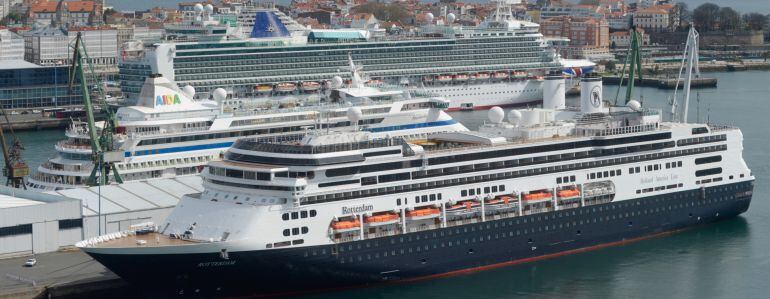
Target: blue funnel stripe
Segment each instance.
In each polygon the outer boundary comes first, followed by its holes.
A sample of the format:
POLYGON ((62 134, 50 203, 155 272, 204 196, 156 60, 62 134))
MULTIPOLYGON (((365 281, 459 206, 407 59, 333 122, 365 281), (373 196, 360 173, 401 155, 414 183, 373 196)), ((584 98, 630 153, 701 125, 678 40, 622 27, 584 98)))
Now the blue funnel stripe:
POLYGON ((255 17, 254 22, 254 26, 250 35, 251 38, 282 37, 286 37, 290 35, 288 30, 273 11, 257 11, 255 17))

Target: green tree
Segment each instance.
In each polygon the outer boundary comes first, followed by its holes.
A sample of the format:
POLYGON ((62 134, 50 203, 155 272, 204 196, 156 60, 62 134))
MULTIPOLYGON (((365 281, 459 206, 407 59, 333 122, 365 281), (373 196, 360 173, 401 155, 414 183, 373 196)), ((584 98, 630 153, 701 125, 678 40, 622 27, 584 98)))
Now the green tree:
POLYGON ((690 20, 690 12, 686 3, 682 2, 679 2, 675 4, 675 9, 678 16, 678 23, 680 27, 681 25, 690 20))
POLYGON ((616 69, 616 65, 615 61, 611 60, 609 61, 608 61, 605 67, 607 71, 615 71, 616 69))
POLYGON ((741 18, 739 13, 730 7, 723 7, 719 9, 719 16, 720 28, 723 30, 735 30, 741 28, 741 18))
POLYGON ((767 26, 769 21, 768 16, 760 13, 749 13, 743 15, 743 20, 746 26, 746 29, 751 30, 763 30, 767 26))
POLYGON ((714 31, 719 20, 719 14, 720 8, 718 5, 711 3, 705 3, 695 8, 692 15, 694 24, 698 30, 703 31, 714 31))

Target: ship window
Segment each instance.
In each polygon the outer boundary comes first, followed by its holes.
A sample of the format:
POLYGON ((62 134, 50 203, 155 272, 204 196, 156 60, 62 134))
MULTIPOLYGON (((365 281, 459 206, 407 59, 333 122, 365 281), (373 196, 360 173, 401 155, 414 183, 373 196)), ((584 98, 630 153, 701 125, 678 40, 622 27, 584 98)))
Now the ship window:
POLYGON ((429 199, 430 197, 430 201, 435 201, 436 199, 436 195, 434 194, 430 194, 429 199))
POLYGON ((468 191, 467 189, 465 190, 461 190, 461 196, 468 196, 468 191))
POLYGON ((473 195, 477 194, 475 192, 475 189, 469 189, 469 195, 473 196, 473 195))
POLYGON ((302 234, 307 234, 309 230, 309 228, 307 227, 302 227, 301 230, 302 234))
POLYGON ((401 198, 397 198, 396 202, 399 207, 401 204, 401 198))
POLYGON ((288 229, 284 229, 283 232, 283 236, 290 236, 290 230, 288 229))
POLYGON ((438 200, 441 200, 442 199, 442 195, 443 194, 439 193, 437 195, 438 200))
POLYGON ((428 200, 428 196, 426 195, 422 195, 421 198, 422 202, 427 202, 428 200))
POLYGON ((316 210, 310 210, 310 217, 315 217, 317 214, 316 210))
POLYGON ((486 194, 490 193, 490 187, 484 187, 484 193, 486 194))
POLYGON ((298 219, 299 217, 298 212, 292 212, 291 215, 291 219, 298 219))
POLYGON ((282 215, 282 219, 285 221, 289 220, 289 214, 287 213, 285 213, 282 215))
POLYGON ((301 211, 300 214, 301 218, 307 218, 308 216, 308 212, 306 211, 301 211))
POLYGON ((298 229, 300 228, 292 228, 291 230, 291 234, 294 235, 298 235, 300 230, 298 229))

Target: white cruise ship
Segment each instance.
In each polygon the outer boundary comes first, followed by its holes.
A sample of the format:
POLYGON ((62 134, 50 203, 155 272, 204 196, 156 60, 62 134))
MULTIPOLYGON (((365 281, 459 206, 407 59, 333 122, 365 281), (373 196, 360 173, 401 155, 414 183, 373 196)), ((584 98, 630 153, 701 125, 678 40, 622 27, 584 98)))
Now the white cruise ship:
POLYGON ((200 98, 207 98, 214 89, 221 87, 227 89, 229 106, 238 107, 256 99, 289 97, 299 99, 321 95, 330 88, 329 79, 337 75, 349 80, 349 74, 340 71, 346 64, 348 55, 366 65, 372 83, 385 83, 433 93, 451 99, 449 110, 472 109, 487 109, 493 106, 522 106, 542 102, 542 77, 549 71, 564 69, 569 74, 590 72, 595 64, 587 61, 572 61, 564 63, 539 31, 539 24, 514 19, 510 6, 501 0, 495 13, 479 26, 462 26, 454 23, 444 24, 433 22, 420 27, 416 35, 388 35, 384 37, 372 37, 368 31, 353 29, 325 30, 308 30, 301 36, 295 28, 284 24, 285 17, 274 9, 263 8, 246 10, 239 16, 239 23, 254 25, 247 37, 228 36, 216 40, 184 41, 169 41, 125 49, 119 66, 121 88, 128 101, 136 100, 145 77, 153 73, 159 73, 173 81, 195 87, 200 98), (243 14, 250 14, 254 21, 245 23, 243 14))
POLYGON ((747 211, 752 197, 754 177, 743 158, 743 135, 738 128, 720 125, 662 121, 660 111, 644 108, 635 100, 624 106, 609 106, 602 101, 601 78, 590 77, 581 82, 582 94, 579 109, 565 108, 562 78, 547 78, 548 109, 513 110, 505 123, 503 109, 490 109, 490 121, 477 132, 438 133, 410 138, 382 138, 363 132, 311 132, 301 141, 263 143, 248 137, 237 141, 221 161, 209 163, 202 175, 205 191, 184 197, 164 222, 137 230, 110 234, 77 243, 78 247, 128 282, 150 292, 198 297, 272 295, 430 278, 492 268, 630 242, 734 216, 747 211))
MULTIPOLYGON (((418 96, 399 88, 391 89, 364 86, 358 70, 351 60, 350 65, 355 80, 347 87, 332 89, 328 101, 315 102, 294 100, 266 102, 265 110, 229 111, 221 104, 225 98, 224 90, 214 91, 216 101, 193 101, 194 87, 181 89, 162 76, 154 75, 146 79, 138 105, 119 108, 116 114, 119 125, 118 148, 126 153, 124 160, 116 165, 123 180, 139 180, 197 174, 206 163, 220 159, 225 150, 239 137, 252 136, 261 139, 281 140, 300 138, 304 131, 314 128, 330 129, 351 126, 347 117, 351 107, 361 115, 355 126, 374 134, 395 136, 433 132, 467 130, 464 126, 442 111, 450 104, 442 97, 418 96)), ((93 168, 90 143, 85 126, 74 124, 66 131, 67 139, 55 144, 58 155, 39 167, 28 180, 28 187, 35 189, 54 190, 83 187, 93 168)))

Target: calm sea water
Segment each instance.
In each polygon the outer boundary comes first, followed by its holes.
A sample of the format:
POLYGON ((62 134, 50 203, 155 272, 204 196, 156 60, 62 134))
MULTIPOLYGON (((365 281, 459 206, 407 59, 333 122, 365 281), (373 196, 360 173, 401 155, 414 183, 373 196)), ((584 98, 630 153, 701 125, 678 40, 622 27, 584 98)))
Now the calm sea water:
MULTIPOLYGON (((710 74, 719 78, 719 88, 698 90, 700 97, 701 119, 741 126, 745 139, 744 157, 757 178, 753 202, 748 212, 736 218, 691 229, 672 235, 620 246, 471 274, 415 283, 391 285, 309 296, 308 298, 492 298, 529 297, 549 298, 558 297, 581 298, 767 298, 770 293, 768 278, 770 271, 770 204, 767 200, 770 194, 770 120, 769 116, 770 72, 738 72, 710 74)), ((63 137, 61 130, 18 133, 27 148, 26 156, 31 166, 35 166, 54 154, 53 143, 63 137)), ((647 107, 663 107, 670 92, 651 88, 638 89, 637 97, 643 97, 647 107)), ((486 118, 486 111, 454 113, 454 117, 472 127, 479 126, 486 118)), ((616 89, 610 85, 605 90, 605 99, 614 99, 616 89)), ((697 107, 694 94, 690 118, 695 120, 697 107)))
MULTIPOLYGON (((729 6, 742 13, 755 12, 766 13, 770 13, 770 1, 764 0, 680 0, 674 2, 684 2, 688 4, 690 10, 704 3, 709 2, 714 3, 720 6, 729 6)), ((119 10, 144 10, 155 6, 172 7, 176 7, 177 3, 182 2, 193 2, 190 0, 107 0, 107 5, 112 6, 119 10)), ((275 2, 282 5, 287 5, 292 1, 288 0, 276 0, 275 2)), ((477 3, 489 1, 485 0, 470 0, 463 2, 477 3)), ((438 2, 435 0, 422 1, 427 3, 438 2)), ((570 0, 576 4, 579 0, 570 0)), ((263 2, 268 2, 268 0, 264 0, 263 2)))

